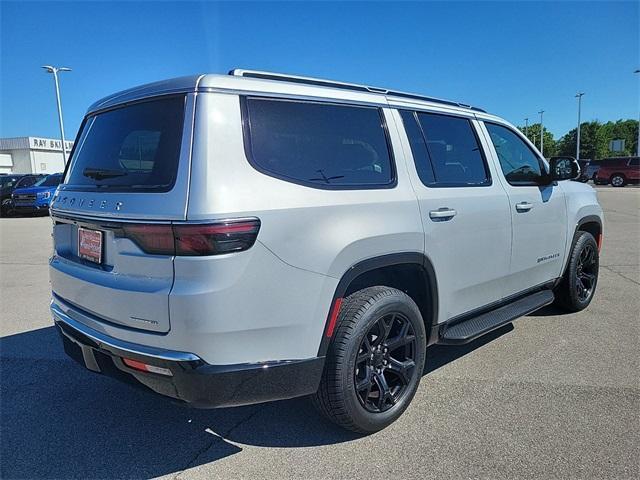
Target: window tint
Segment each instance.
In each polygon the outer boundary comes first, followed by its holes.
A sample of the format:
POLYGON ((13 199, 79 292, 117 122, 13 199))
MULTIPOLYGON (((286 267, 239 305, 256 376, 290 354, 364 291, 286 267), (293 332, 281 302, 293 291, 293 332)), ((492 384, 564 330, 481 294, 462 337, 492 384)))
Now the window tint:
MULTIPOLYGON (((421 142, 413 126, 413 122, 405 122, 411 125, 409 129, 414 130, 412 144, 417 169, 421 179, 426 184, 432 186, 474 186, 489 185, 491 182, 487 167, 472 125, 468 119, 438 114, 418 112, 417 117, 421 128, 422 138, 421 142), (428 172, 430 163, 431 173, 428 172)), ((408 120, 406 112, 402 118, 408 120)))
POLYGON ((501 167, 507 181, 513 185, 533 185, 539 183, 543 175, 540 159, 518 135, 508 128, 495 124, 489 123, 485 123, 487 129, 498 156, 501 167))
POLYGON ((403 110, 400 113, 410 144, 417 172, 422 182, 426 185, 431 185, 435 183, 435 179, 425 140, 420 126, 417 121, 415 112, 403 110))
POLYGON ((62 178, 62 174, 52 174, 54 175, 49 175, 43 178, 35 183, 34 186, 42 186, 47 187, 56 186, 60 184, 62 178))
POLYGON ((640 166, 640 158, 636 157, 635 158, 631 158, 629 161, 629 166, 640 166))
POLYGON ((74 153, 66 183, 73 187, 85 187, 124 190, 167 191, 173 186, 177 173, 183 127, 185 96, 173 96, 134 104, 92 116, 84 123, 77 149, 74 153))
POLYGON ((394 173, 380 110, 376 108, 299 102, 256 98, 246 98, 244 102, 249 128, 245 131, 249 159, 254 166, 265 173, 297 183, 322 188, 352 188, 360 186, 388 186, 394 182, 394 173))
POLYGON ((16 187, 23 188, 31 186, 38 180, 38 178, 31 176, 26 176, 28 177, 24 177, 21 179, 16 183, 16 187))

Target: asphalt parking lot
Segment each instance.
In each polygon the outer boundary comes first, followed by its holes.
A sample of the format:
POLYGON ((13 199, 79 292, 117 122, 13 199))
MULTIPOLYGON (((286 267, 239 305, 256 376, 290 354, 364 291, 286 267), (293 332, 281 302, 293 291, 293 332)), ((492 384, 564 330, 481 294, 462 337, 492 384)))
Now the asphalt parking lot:
POLYGON ((597 188, 607 218, 598 292, 587 311, 567 316, 549 307, 466 347, 430 347, 427 356, 427 367, 415 400, 400 420, 385 430, 368 438, 347 433, 320 419, 306 400, 302 399, 231 409, 193 410, 131 388, 83 369, 65 357, 48 312, 49 291, 47 261, 51 248, 49 217, 0 219, 0 358, 1 478, 239 478, 491 478, 640 478, 640 188, 597 188))

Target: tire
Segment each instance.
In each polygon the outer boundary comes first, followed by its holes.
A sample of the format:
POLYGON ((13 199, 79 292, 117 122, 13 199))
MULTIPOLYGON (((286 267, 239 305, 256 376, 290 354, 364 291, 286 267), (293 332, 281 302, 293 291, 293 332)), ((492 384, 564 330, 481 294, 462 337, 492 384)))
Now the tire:
POLYGON ((555 304, 570 312, 579 312, 588 306, 593 298, 597 285, 599 265, 599 255, 597 243, 593 236, 589 232, 579 231, 576 236, 564 277, 554 292, 556 296, 555 304))
POLYGON ((383 286, 374 286, 355 292, 343 301, 334 338, 329 348, 323 374, 318 391, 312 399, 314 405, 322 415, 343 428, 360 433, 369 434, 383 429, 400 417, 411 401, 417 389, 423 372, 426 352, 426 335, 423 321, 419 308, 409 296, 396 289, 383 286))
POLYGON ((624 187, 626 184, 626 177, 622 174, 613 174, 610 178, 610 182, 612 186, 617 187, 624 187))

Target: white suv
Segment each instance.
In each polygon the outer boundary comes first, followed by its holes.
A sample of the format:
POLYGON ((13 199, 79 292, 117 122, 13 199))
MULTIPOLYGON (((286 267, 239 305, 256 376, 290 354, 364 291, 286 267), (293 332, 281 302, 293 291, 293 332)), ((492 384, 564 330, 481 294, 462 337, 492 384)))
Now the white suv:
POLYGON ((231 406, 311 395, 319 410, 341 426, 360 432, 377 432, 399 417, 411 400, 422 376, 428 344, 463 344, 554 301, 572 312, 587 307, 596 289, 603 214, 591 186, 565 180, 578 176, 578 166, 569 158, 547 162, 519 131, 500 118, 463 104, 372 87, 255 71, 235 70, 228 75, 197 75, 146 85, 112 95, 91 106, 80 129, 65 176, 52 202, 55 250, 50 262, 53 295, 51 309, 68 354, 91 370, 120 378, 199 407, 231 406))

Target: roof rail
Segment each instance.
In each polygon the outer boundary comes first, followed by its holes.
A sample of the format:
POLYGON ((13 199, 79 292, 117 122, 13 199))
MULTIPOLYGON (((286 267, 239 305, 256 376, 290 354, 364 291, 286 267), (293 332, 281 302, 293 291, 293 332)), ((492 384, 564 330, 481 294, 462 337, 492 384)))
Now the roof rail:
POLYGON ((254 70, 238 69, 233 69, 228 72, 229 75, 236 76, 288 82, 342 89, 347 90, 374 93, 404 98, 422 100, 430 102, 464 108, 485 113, 485 110, 463 103, 435 98, 421 95, 375 87, 323 79, 254 70))

